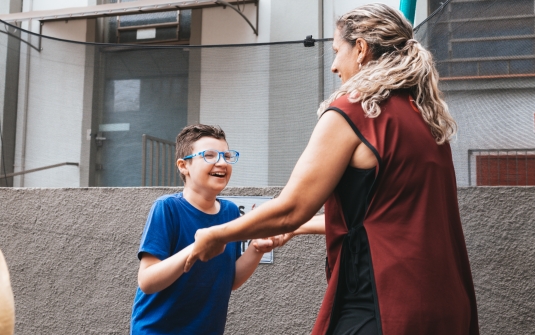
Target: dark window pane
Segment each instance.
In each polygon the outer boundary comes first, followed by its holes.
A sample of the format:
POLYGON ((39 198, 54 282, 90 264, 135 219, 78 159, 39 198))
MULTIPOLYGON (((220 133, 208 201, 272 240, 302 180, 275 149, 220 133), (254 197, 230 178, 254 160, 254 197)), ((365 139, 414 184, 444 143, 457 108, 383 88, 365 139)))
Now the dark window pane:
POLYGON ((177 40, 177 28, 176 26, 174 27, 157 28, 156 33, 156 40, 177 40))
POLYGON ((506 61, 491 61, 489 62, 480 62, 479 65, 479 75, 485 76, 486 75, 504 75, 508 74, 509 70, 508 62, 506 61))
POLYGON ((451 9, 451 19, 471 19, 477 17, 488 17, 486 18, 529 14, 533 14, 534 10, 534 4, 533 0, 523 0, 505 1, 477 1, 457 2, 453 1, 450 3, 451 9))
POLYGON ((184 10, 179 12, 180 16, 179 22, 180 26, 179 28, 180 34, 180 40, 188 40, 190 39, 191 31, 191 10, 184 10))
POLYGON ((454 62, 450 64, 450 76, 456 77, 469 76, 477 76, 478 72, 477 63, 473 62, 454 62))
POLYGON ((529 59, 527 60, 514 60, 510 61, 510 73, 513 74, 535 73, 535 59, 529 59))
POLYGON ((492 57, 501 57, 525 55, 533 55, 533 39, 514 39, 512 40, 475 41, 473 42, 458 42, 452 43, 453 58, 469 58, 492 57))
POLYGON ((174 23, 178 22, 178 13, 175 11, 166 12, 152 13, 143 14, 129 15, 121 16, 120 21, 120 26, 123 27, 135 26, 144 25, 148 25, 164 23, 174 23))
POLYGON ((507 36, 526 35, 530 35, 534 33, 534 18, 527 18, 525 19, 491 20, 484 22, 480 21, 452 22, 452 38, 465 38, 488 37, 507 36), (489 30, 489 26, 494 27, 489 30))

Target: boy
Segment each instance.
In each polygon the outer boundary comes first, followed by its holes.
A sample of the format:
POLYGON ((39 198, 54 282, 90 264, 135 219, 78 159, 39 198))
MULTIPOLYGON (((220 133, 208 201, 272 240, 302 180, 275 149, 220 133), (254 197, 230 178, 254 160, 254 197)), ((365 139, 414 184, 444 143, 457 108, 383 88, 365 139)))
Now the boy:
POLYGON ((200 262, 194 265, 188 273, 183 272, 185 262, 193 246, 195 230, 231 221, 240 215, 237 206, 231 202, 215 198, 225 188, 231 176, 233 164, 237 162, 240 153, 228 148, 224 132, 218 127, 198 124, 185 127, 178 135, 176 141, 176 163, 185 185, 182 193, 163 196, 156 200, 151 209, 144 229, 138 254, 140 261, 138 276, 139 285, 134 301, 131 323, 131 334, 223 334, 225 326, 228 303, 231 291, 241 286, 255 270, 264 252, 272 251, 274 241, 270 240, 256 240, 240 258, 239 242, 227 244, 224 253, 206 263, 200 262))

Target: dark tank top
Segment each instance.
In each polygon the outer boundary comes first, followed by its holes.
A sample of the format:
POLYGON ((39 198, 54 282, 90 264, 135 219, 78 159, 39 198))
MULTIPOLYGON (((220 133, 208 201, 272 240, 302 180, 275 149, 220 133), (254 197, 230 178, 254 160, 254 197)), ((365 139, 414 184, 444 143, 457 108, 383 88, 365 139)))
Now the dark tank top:
POLYGON ((372 188, 375 176, 375 168, 369 169, 360 169, 348 166, 335 190, 339 197, 348 232, 343 243, 340 268, 340 274, 331 323, 328 334, 346 334, 350 329, 358 334, 358 329, 375 320, 375 309, 370 271, 370 263, 368 242, 363 223, 368 205, 369 194, 372 188))

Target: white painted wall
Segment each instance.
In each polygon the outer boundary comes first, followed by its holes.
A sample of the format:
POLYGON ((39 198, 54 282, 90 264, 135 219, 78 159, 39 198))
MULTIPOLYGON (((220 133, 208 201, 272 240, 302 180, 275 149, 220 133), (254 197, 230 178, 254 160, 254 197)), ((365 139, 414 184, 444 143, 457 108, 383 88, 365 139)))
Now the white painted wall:
POLYGON ((34 11, 43 10, 61 9, 68 8, 72 8, 88 6, 96 5, 96 0, 29 0, 25 1, 24 0, 23 9, 24 12, 28 11, 26 6, 32 6, 34 11))
POLYGON ((315 38, 321 38, 321 1, 315 0, 295 0, 291 1, 285 0, 271 0, 272 6, 270 21, 271 21, 271 42, 302 40, 311 35, 315 38))
MULTIPOLYGON (((86 72, 86 46, 78 44, 61 42, 49 39, 42 38, 42 52, 30 48, 24 43, 21 48, 21 57, 17 123, 17 134, 15 160, 15 171, 27 170, 64 162, 81 162, 81 148, 84 83, 86 72)), ((19 176, 14 178, 14 187, 80 187, 80 169, 69 165, 19 176)), ((46 23, 43 27, 43 34, 66 40, 85 41, 87 34, 87 20, 72 20, 67 23, 63 21, 46 23)), ((97 2, 93 0, 32 0, 23 2, 23 11, 44 10, 93 5, 97 2)), ((23 28, 36 32, 39 32, 39 22, 24 22, 23 28)), ((24 35, 36 46, 39 42, 37 37, 24 35)))
MULTIPOLYGON (((268 173, 270 81, 270 47, 261 47, 202 49, 200 122, 210 124, 217 123, 226 131, 230 146, 241 153, 240 162, 235 168, 229 186, 249 186, 268 185, 268 173)), ((318 36, 321 30, 319 1, 301 0, 286 1, 282 0, 259 1, 258 36, 256 36, 245 20, 230 8, 209 8, 203 10, 201 44, 206 45, 237 44, 302 40, 308 35, 318 36)), ((256 24, 256 5, 251 4, 240 7, 252 23, 256 24)))
MULTIPOLYGON (((271 0, 266 1, 260 1, 258 10, 259 14, 258 27, 258 37, 254 34, 253 30, 243 18, 237 13, 233 9, 220 7, 206 8, 202 10, 202 26, 201 45, 235 44, 270 42, 270 23, 269 19, 271 16, 271 0)), ((256 14, 257 10, 254 4, 240 5, 242 12, 255 27, 256 24, 256 14)))
POLYGON ((207 124, 219 124, 226 133, 230 148, 237 150, 241 153, 239 163, 233 168, 233 174, 229 186, 249 186, 268 185, 268 154, 269 97, 267 95, 269 84, 269 53, 265 52, 267 47, 259 48, 231 47, 233 48, 203 49, 202 57, 200 122, 207 124), (247 53, 248 58, 248 62, 243 61, 247 53))
MULTIPOLYGON (((17 141, 15 171, 27 170, 63 162, 79 162, 81 152, 81 124, 82 120, 85 66, 85 46, 77 44, 67 43, 44 39, 42 43, 43 49, 40 53, 33 49, 23 46, 22 50, 19 92, 19 104, 17 121, 17 141), (27 69, 29 65, 29 74, 27 77, 27 69)), ((66 166, 28 174, 23 177, 16 178, 14 185, 28 187, 79 187, 80 176, 78 167, 66 166)))
MULTIPOLYGON (((234 168, 229 186, 243 186, 268 185, 268 165, 267 158, 268 142, 269 102, 265 87, 269 87, 269 77, 265 75, 269 70, 269 55, 258 53, 254 62, 244 61, 245 53, 254 48, 232 47, 234 48, 202 49, 201 71, 200 122, 207 124, 219 124, 226 133, 230 147, 242 153, 239 162, 234 168), (230 95, 245 97, 242 101, 230 99, 230 95), (244 70, 248 74, 243 76, 244 70)), ((270 41, 270 27, 271 1, 259 1, 258 37, 241 16, 230 8, 203 8, 201 44, 208 45, 257 43, 270 41)), ((251 3, 240 7, 251 23, 256 26, 257 7, 251 3)))
MULTIPOLYGON (((378 1, 362 0, 324 0, 324 37, 332 37, 334 33, 335 23, 338 18, 347 12, 357 7, 365 4, 378 2, 383 3, 396 9, 399 9, 400 0, 382 0, 378 1)), ((417 0, 414 26, 416 26, 427 17, 427 0, 417 0)))

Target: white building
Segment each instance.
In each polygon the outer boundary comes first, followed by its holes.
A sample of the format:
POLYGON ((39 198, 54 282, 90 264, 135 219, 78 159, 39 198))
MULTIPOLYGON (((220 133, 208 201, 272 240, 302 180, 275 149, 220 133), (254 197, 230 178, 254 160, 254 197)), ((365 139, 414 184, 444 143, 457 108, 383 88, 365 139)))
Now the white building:
MULTIPOLYGON (((260 0, 232 2, 231 6, 224 6, 216 1, 165 2, 156 0, 123 1, 57 0, 11 0, 0 3, 1 18, 25 30, 21 32, 6 25, 0 29, 0 81, 5 93, 0 95, 0 119, 3 138, 0 176, 68 162, 78 165, 63 165, 0 180, 1 186, 31 187, 141 186, 143 170, 147 185, 169 184, 168 176, 173 176, 174 153, 166 154, 167 163, 153 164, 152 174, 148 163, 142 164, 142 133, 172 142, 181 127, 196 122, 221 125, 226 132, 231 147, 240 151, 242 155, 231 182, 231 186, 256 186, 283 185, 306 142, 316 121, 315 111, 319 102, 340 83, 328 72, 332 55, 329 42, 316 42, 313 47, 305 48, 302 42, 310 34, 315 39, 332 38, 335 19, 352 8, 371 1, 325 0, 260 0), (147 11, 164 8, 170 3, 189 9, 130 15, 132 9, 147 11), (117 11, 118 6, 130 7, 117 11), (122 45, 100 44, 112 42, 122 45)), ((472 106, 471 117, 462 114, 473 97, 485 102, 500 96, 490 109, 508 107, 519 98, 514 92, 534 89, 533 76, 525 75, 520 79, 514 73, 465 75, 450 72, 443 83, 453 114, 469 123, 484 119, 489 106, 472 106)), ((521 96, 522 101, 507 131, 521 131, 518 140, 494 132, 490 141, 480 139, 477 134, 464 139, 465 130, 461 127, 459 141, 453 144, 460 185, 468 184, 467 150, 490 148, 533 148, 533 114, 534 97, 528 93, 521 96)), ((449 34, 450 54, 442 64, 470 64, 466 59, 476 59, 478 55, 451 56, 468 37, 449 34)), ((508 14, 512 23, 527 19, 533 28, 533 1, 517 0, 527 8, 508 14)), ((436 0, 418 0, 415 23, 419 23, 440 5, 436 0)), ((447 22, 450 26, 479 14, 471 11, 486 1, 464 1, 468 15, 464 20, 454 17, 447 22)), ((485 133, 494 131, 495 121, 485 124, 477 123, 485 133)), ((483 49, 494 48, 488 37, 475 37, 488 43, 483 49)), ((431 31, 424 39, 432 42, 439 34, 431 31)), ((399 7, 399 0, 382 1, 395 8, 399 7)))

